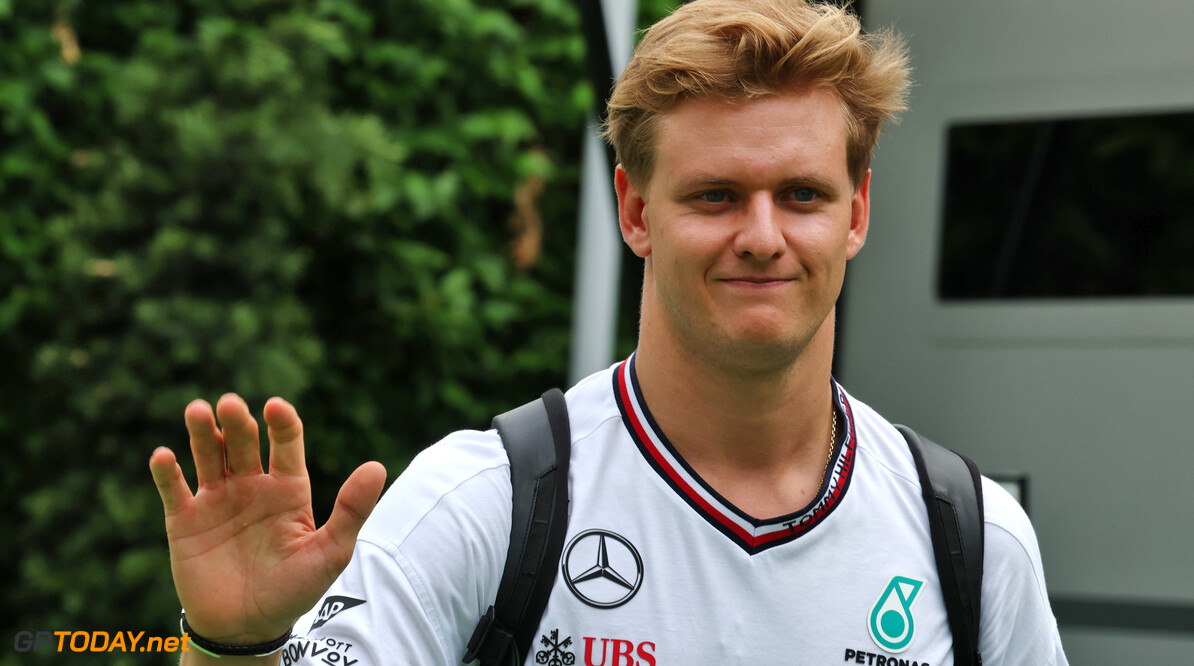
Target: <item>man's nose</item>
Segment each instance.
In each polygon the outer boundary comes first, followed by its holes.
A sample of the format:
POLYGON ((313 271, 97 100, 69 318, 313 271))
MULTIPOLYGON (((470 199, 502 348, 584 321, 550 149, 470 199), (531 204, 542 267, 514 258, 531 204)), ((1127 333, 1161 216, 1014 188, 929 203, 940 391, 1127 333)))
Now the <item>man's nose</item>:
POLYGON ((769 193, 759 193, 752 196, 740 212, 739 228, 735 237, 734 252, 740 256, 750 256, 756 259, 767 260, 783 255, 786 245, 781 226, 781 215, 769 193))

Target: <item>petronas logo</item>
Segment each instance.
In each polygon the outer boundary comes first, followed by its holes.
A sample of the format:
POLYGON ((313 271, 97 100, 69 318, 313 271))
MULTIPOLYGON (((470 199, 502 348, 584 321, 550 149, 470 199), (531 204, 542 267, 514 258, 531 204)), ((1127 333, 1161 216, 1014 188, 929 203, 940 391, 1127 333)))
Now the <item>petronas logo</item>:
POLYGON ((919 580, 901 576, 894 576, 871 610, 868 625, 871 637, 878 646, 892 653, 898 653, 907 649, 912 641, 915 628, 912 607, 924 583, 919 580))

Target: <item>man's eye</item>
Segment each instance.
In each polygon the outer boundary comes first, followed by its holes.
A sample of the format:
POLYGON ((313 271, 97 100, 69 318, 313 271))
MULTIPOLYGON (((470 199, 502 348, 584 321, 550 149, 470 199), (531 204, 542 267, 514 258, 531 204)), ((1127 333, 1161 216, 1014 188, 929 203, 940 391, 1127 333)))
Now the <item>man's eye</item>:
POLYGON ((727 199, 727 193, 724 191, 717 190, 703 193, 700 198, 705 202, 714 203, 724 203, 727 199))
POLYGON ((792 195, 795 200, 802 203, 806 203, 811 202, 817 198, 817 192, 810 188, 801 188, 793 191, 792 195))

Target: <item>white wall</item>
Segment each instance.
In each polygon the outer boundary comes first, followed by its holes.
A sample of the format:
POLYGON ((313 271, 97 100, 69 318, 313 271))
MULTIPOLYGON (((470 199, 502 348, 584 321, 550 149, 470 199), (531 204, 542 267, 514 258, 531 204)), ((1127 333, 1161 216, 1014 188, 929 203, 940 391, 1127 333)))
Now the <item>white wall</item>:
MULTIPOLYGON (((1194 108, 1194 3, 1189 0, 1018 0, 992 3, 969 0, 868 0, 865 10, 868 29, 891 25, 907 36, 915 68, 911 111, 882 137, 873 165, 871 227, 867 246, 849 268, 843 314, 841 380, 850 391, 895 421, 907 422, 937 441, 972 455, 985 470, 1023 470, 1031 475, 1030 510, 1039 535, 1051 596, 1070 598, 1098 597, 1194 605, 1194 299, 941 303, 934 288, 944 179, 945 131, 950 122, 1067 117, 1194 108)), ((1194 632, 1174 635, 1062 628, 1076 664, 1127 663, 1113 654, 1133 654, 1132 664, 1194 652, 1194 632)))

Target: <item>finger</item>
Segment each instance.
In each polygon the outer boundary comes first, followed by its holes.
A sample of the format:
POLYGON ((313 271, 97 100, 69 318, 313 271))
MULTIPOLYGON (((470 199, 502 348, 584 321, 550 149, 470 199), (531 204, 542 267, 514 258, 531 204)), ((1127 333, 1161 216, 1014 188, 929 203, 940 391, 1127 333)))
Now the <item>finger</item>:
POLYGON ((176 460, 174 453, 169 448, 159 447, 151 455, 149 466, 156 487, 162 500, 166 515, 170 515, 176 512, 193 497, 187 484, 182 471, 176 460))
POLYGON ((189 404, 183 413, 190 438, 190 446, 195 463, 199 488, 223 481, 225 469, 223 439, 217 427, 211 406, 205 400, 197 399, 189 404))
POLYGON ((216 411, 223 433, 225 453, 229 472, 233 475, 261 474, 262 470, 260 455, 260 445, 258 425, 244 400, 235 394, 229 393, 221 397, 217 404, 216 411))
POLYGON ((334 508, 327 522, 319 531, 325 539, 325 547, 338 566, 336 574, 347 564, 351 556, 358 533, 375 506, 382 492, 386 477, 385 467, 377 462, 369 462, 360 466, 353 472, 339 491, 334 508))
POLYGON ((307 476, 305 461, 305 448, 302 423, 295 408, 283 399, 275 397, 268 400, 263 411, 270 443, 270 471, 291 476, 307 476))

